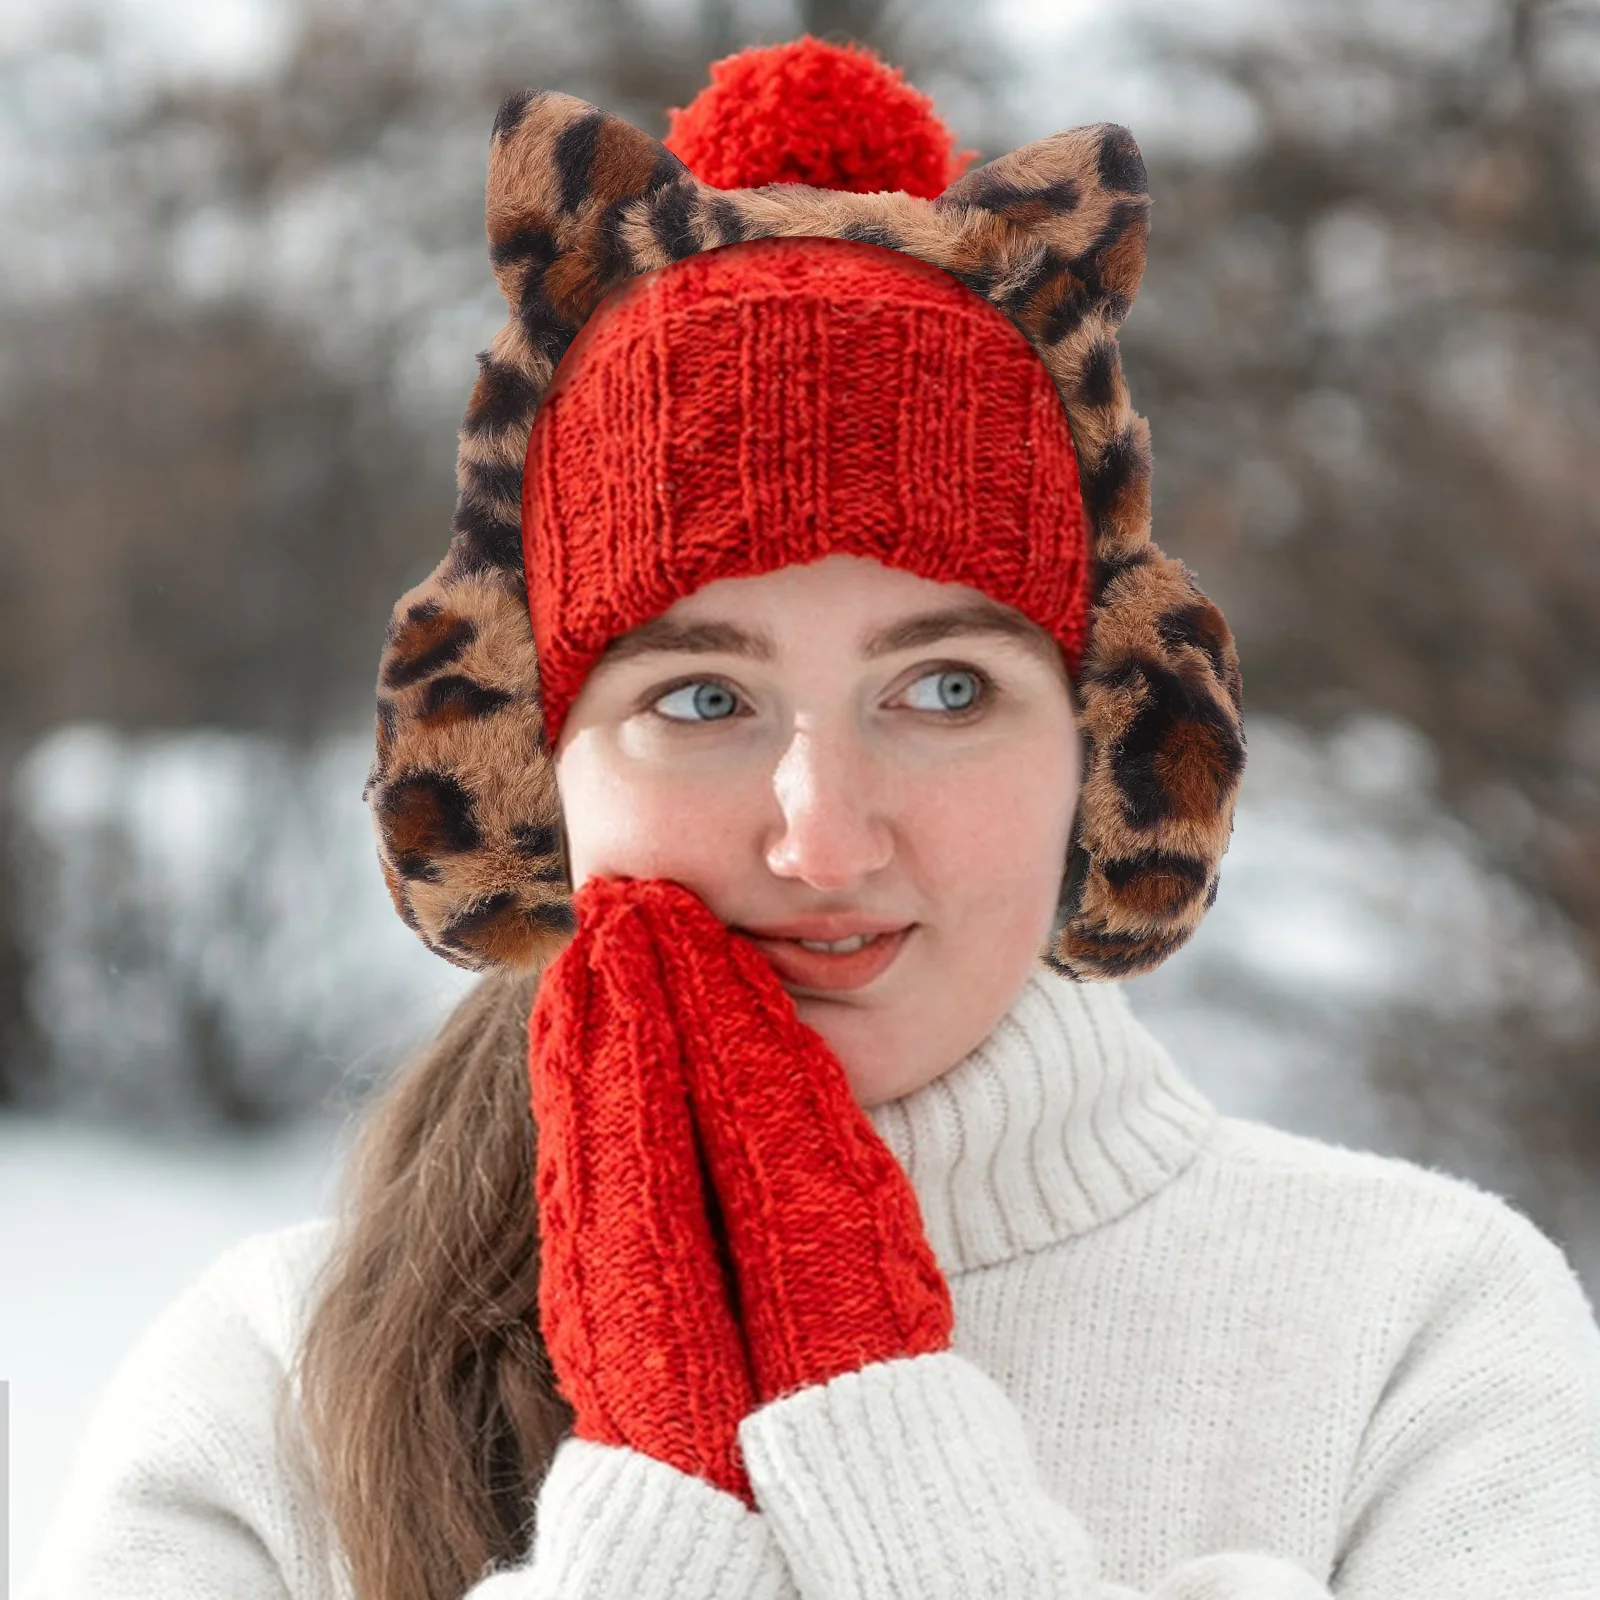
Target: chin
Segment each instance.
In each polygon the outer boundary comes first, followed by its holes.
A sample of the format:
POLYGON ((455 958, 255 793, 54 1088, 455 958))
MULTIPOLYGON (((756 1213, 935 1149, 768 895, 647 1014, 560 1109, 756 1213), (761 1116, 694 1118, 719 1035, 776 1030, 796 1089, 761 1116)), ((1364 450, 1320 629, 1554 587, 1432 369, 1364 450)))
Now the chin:
POLYGON ((857 1103, 867 1108, 894 1099, 909 1091, 901 1082, 900 1044, 886 1018, 855 1010, 837 1001, 796 996, 795 1005, 800 1020, 817 1032, 840 1062, 857 1103))

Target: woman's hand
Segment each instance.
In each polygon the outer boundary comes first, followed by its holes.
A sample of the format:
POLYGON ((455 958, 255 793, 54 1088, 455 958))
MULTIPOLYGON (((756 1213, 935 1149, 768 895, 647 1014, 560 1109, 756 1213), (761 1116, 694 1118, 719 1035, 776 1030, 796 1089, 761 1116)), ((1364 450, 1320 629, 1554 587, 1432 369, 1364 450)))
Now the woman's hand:
POLYGON ((640 1000, 666 1013, 685 1053, 694 1113, 727 1232, 758 1403, 882 1360, 948 1349, 954 1319, 949 1290, 929 1245, 911 1181, 855 1101, 842 1065, 819 1034, 800 1020, 769 961, 755 946, 731 933, 696 895, 669 880, 636 880, 614 885, 615 896, 635 907, 660 964, 659 989, 640 1000))
POLYGON ((592 879, 575 894, 578 934, 543 974, 529 1022, 531 1103, 537 1129, 536 1187, 541 1238, 540 1319, 562 1393, 574 1408, 577 1437, 635 1448, 755 1503, 738 1449, 737 1426, 754 1402, 752 1379, 712 1226, 682 1057, 650 922, 633 901, 632 885, 592 879))

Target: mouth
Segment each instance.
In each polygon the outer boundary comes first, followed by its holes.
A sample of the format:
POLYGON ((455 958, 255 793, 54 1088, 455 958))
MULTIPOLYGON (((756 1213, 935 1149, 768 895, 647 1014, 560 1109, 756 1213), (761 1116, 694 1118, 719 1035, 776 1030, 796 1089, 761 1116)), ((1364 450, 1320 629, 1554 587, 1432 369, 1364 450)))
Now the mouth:
POLYGON ((830 942, 761 936, 740 930, 740 935, 763 952, 784 982, 812 990, 841 991, 860 989, 875 980, 895 962, 917 925, 912 924, 899 929, 830 942))

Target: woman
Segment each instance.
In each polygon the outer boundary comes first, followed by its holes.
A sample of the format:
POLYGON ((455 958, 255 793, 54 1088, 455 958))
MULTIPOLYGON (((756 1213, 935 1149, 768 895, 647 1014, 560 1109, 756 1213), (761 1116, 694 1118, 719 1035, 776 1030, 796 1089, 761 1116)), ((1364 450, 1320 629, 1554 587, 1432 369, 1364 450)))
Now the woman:
POLYGON ((376 1112, 354 1168, 350 1216, 245 1243, 170 1310, 121 1370, 86 1445, 32 1595, 431 1597, 988 1596, 1035 1600, 1586 1600, 1600 1594, 1600 1330, 1560 1249, 1502 1200, 1458 1179, 1218 1115, 1104 981, 1151 968, 1190 935, 1214 896, 1243 761, 1238 661, 1221 615, 1148 539, 1148 454, 1112 339, 1141 273, 1147 200, 1138 152, 1119 128, 1074 129, 962 176, 924 102, 863 54, 806 41, 729 58, 664 146, 570 96, 516 96, 497 119, 488 185, 491 256, 513 315, 487 354, 463 432, 456 536, 441 566, 397 605, 380 672, 378 751, 368 789, 396 907, 434 949, 490 974, 376 1112))

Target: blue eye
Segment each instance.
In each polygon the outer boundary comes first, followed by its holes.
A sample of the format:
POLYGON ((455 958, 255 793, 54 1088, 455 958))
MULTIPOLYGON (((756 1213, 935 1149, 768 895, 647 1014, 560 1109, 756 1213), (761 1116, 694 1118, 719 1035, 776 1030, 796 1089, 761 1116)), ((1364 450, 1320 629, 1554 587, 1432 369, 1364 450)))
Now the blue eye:
POLYGON ((917 704, 915 709, 939 711, 964 711, 972 709, 983 697, 987 685, 982 675, 970 669, 944 669, 924 675, 911 686, 914 692, 921 685, 931 683, 935 685, 935 704, 917 704))
POLYGON ((736 697, 725 685, 711 680, 699 680, 673 688, 652 703, 652 709, 669 720, 680 721, 707 721, 724 720, 732 714, 737 705, 736 697), (675 701, 679 702, 679 709, 666 709, 675 701))

